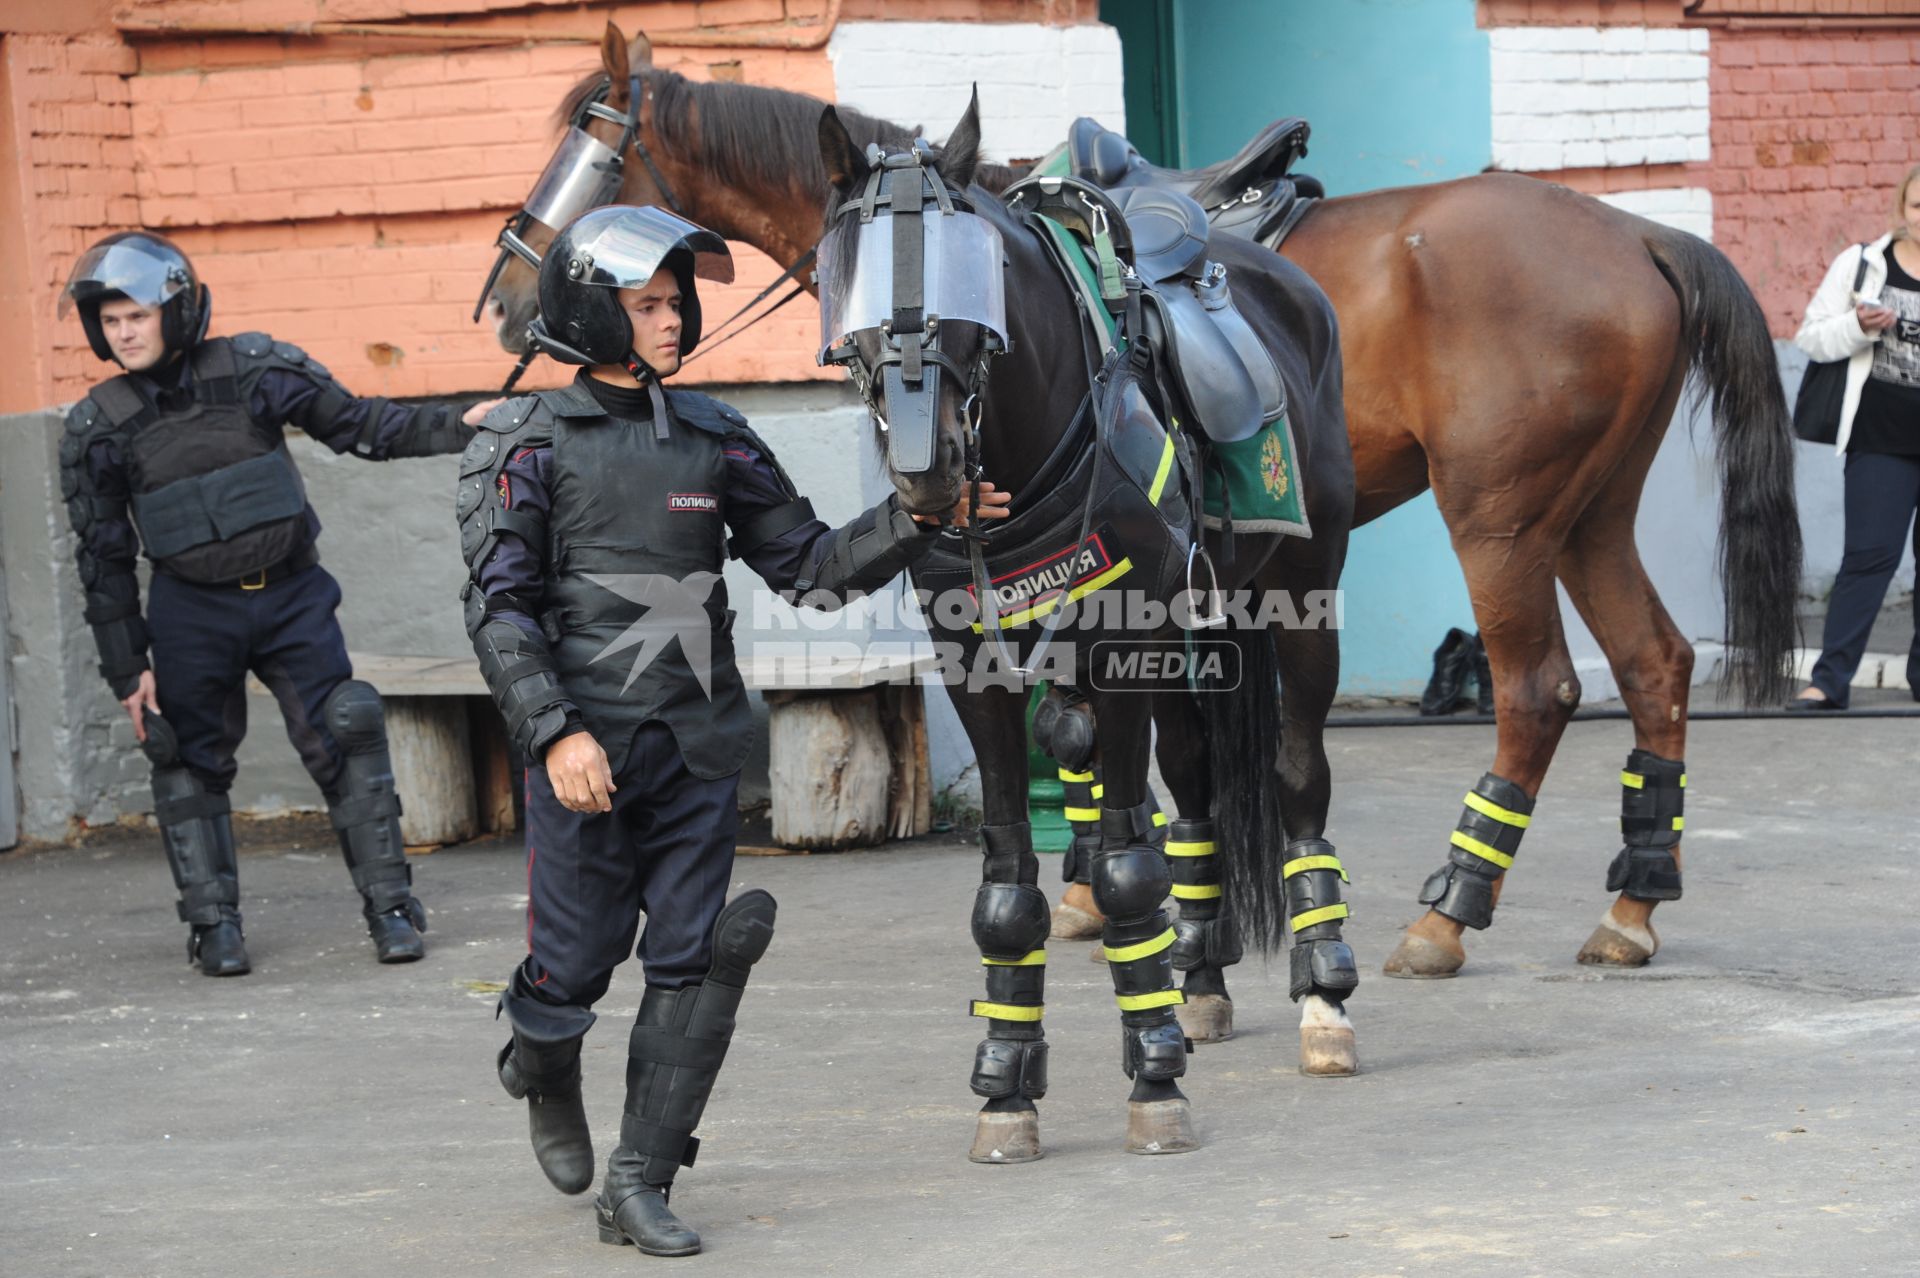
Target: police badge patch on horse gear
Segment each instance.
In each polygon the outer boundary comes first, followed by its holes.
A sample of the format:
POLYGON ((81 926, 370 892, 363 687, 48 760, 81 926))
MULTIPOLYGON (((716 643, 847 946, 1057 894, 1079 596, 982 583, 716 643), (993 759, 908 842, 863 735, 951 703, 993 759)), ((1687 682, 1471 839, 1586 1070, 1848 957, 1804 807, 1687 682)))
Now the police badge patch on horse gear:
MULTIPOLYGON (((1074 598, 1079 587, 1103 585, 1128 571, 1131 565, 1124 559, 1117 564, 1109 547, 1115 541, 1112 526, 1104 523, 1077 546, 1069 545, 1024 566, 991 578, 996 603, 1005 624, 1016 624, 1025 618, 1014 615, 1025 612, 1029 617, 1056 605, 1063 590, 1074 598)), ((966 586, 969 597, 977 597, 974 585, 966 586)))

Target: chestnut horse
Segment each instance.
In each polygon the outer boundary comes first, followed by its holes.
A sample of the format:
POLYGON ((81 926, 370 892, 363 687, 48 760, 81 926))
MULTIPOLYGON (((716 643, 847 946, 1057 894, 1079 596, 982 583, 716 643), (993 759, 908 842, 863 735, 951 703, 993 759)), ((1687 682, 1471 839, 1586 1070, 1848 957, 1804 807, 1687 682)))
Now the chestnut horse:
MULTIPOLYGON (((1720 571, 1726 613, 1727 679, 1751 702, 1784 697, 1801 555, 1789 417, 1764 316, 1735 268, 1707 243, 1534 178, 1494 173, 1456 181, 1334 198, 1317 203, 1284 242, 1280 254, 1306 270, 1330 297, 1340 324, 1347 419, 1356 474, 1356 527, 1432 488, 1461 564, 1494 676, 1498 743, 1489 776, 1533 800, 1582 693, 1561 627, 1557 579, 1604 650, 1635 725, 1633 765, 1650 754, 1665 769, 1683 759, 1694 649, 1670 618, 1639 560, 1633 528, 1645 478, 1691 374, 1711 398, 1721 482, 1720 571)), ((797 262, 816 243, 828 180, 815 131, 824 103, 802 95, 740 84, 696 82, 654 67, 644 36, 629 45, 610 26, 600 68, 570 94, 560 118, 610 81, 608 105, 625 110, 631 73, 642 88, 638 137, 652 164, 628 164, 620 201, 676 204, 691 218, 784 264, 797 262)), ((1577 955, 1581 963, 1642 966, 1657 950, 1652 897, 1626 884, 1577 955)), ((1463 922, 1432 909, 1411 925, 1385 966, 1390 976, 1452 977, 1464 963, 1463 922)), ((504 348, 517 353, 533 309, 532 272, 516 261, 502 275, 487 305, 504 348)), ((855 141, 909 144, 910 130, 842 110, 855 141)), ((1020 173, 983 164, 975 180, 997 191, 1020 173)), ((1455 834, 1452 859, 1477 818, 1474 794, 1455 834)), ((597 119, 586 127, 614 144, 619 130, 597 119)), ((1675 892, 1680 850, 1671 848, 1675 892)))

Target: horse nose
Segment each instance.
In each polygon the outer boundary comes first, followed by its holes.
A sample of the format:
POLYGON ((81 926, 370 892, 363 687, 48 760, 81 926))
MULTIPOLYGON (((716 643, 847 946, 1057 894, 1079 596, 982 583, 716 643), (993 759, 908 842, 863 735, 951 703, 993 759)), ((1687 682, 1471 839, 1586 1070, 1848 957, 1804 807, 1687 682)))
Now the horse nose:
POLYGON ((505 310, 505 305, 496 293, 490 293, 484 304, 484 313, 488 319, 497 325, 504 318, 505 310))

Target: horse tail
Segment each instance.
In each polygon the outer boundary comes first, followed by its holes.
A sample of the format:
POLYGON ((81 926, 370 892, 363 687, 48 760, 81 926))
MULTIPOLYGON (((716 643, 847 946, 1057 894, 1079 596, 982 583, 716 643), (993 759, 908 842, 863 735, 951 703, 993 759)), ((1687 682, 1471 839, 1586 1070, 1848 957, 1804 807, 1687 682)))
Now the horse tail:
POLYGON ((1798 641, 1797 602, 1801 577, 1802 543, 1795 496, 1794 463, 1795 438, 1765 315, 1740 274, 1721 252, 1693 235, 1662 228, 1643 237, 1652 259, 1678 295, 1691 371, 1698 375, 1695 394, 1711 394, 1716 448, 1721 470, 1721 515, 1717 551, 1725 609, 1726 662, 1723 679, 1750 703, 1778 703, 1789 693, 1789 658, 1798 641))
POLYGON ((1286 907, 1281 872, 1285 842, 1278 777, 1282 731, 1278 664, 1270 631, 1261 626, 1208 634, 1231 641, 1238 651, 1240 680, 1237 685, 1203 683, 1198 697, 1206 725, 1212 784, 1212 814, 1217 855, 1221 858, 1225 912, 1233 918, 1246 945, 1271 954, 1282 948, 1285 932, 1286 907))

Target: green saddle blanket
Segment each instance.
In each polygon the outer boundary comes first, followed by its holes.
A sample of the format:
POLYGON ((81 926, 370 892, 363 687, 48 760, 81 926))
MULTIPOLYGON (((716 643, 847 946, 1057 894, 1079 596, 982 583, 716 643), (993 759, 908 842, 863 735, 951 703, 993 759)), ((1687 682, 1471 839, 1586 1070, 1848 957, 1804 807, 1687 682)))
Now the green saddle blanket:
MULTIPOLYGON (((1312 536, 1301 493, 1300 470, 1289 418, 1284 415, 1245 440, 1224 444, 1209 441, 1202 520, 1209 529, 1220 529, 1230 519, 1235 532, 1266 532, 1308 537, 1312 536)), ((1100 272, 1089 247, 1057 223, 1041 217, 1041 225, 1061 249, 1060 257, 1071 264, 1082 280, 1082 297, 1098 297, 1100 272)), ((1108 340, 1124 348, 1127 342, 1114 317, 1102 308, 1089 306, 1097 322, 1104 326, 1108 340)))

